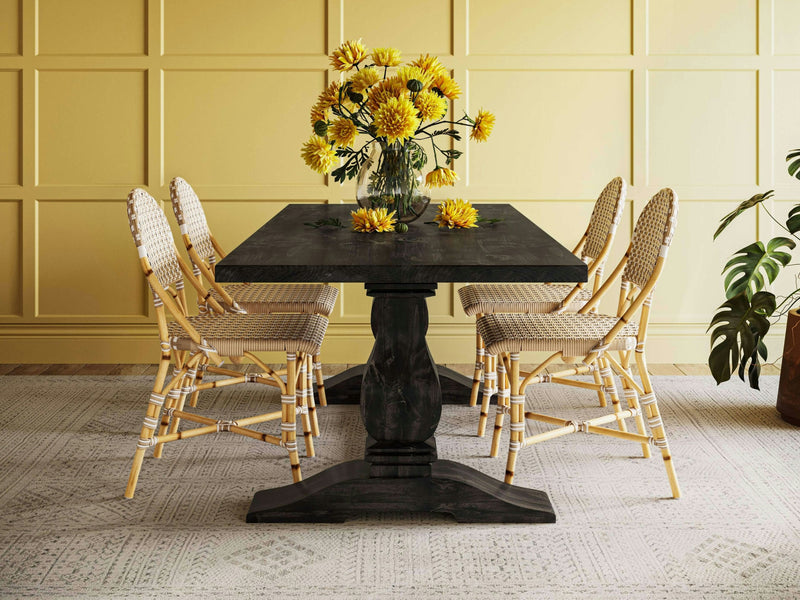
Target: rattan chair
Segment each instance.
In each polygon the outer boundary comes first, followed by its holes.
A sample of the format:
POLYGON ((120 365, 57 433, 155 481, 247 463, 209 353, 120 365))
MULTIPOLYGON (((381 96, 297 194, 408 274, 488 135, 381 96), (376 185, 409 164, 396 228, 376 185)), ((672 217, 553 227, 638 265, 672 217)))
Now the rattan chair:
POLYGON ((645 457, 650 457, 649 444, 660 449, 674 498, 679 498, 680 492, 665 431, 647 369, 645 354, 645 340, 655 284, 662 270, 675 230, 678 200, 673 191, 667 188, 660 191, 646 205, 637 221, 628 251, 599 292, 605 292, 621 275, 621 289, 616 317, 591 313, 599 298, 599 293, 576 313, 546 314, 492 314, 478 318, 477 327, 490 353, 501 354, 507 375, 510 403, 499 400, 491 455, 496 457, 504 414, 511 415, 511 430, 505 482, 512 483, 518 451, 537 443, 576 432, 599 434, 640 443, 645 457), (525 392, 528 384, 555 383, 595 390, 610 396, 614 411, 609 414, 583 421, 577 421, 525 411, 525 392), (519 355, 521 351, 548 351, 553 353, 530 373, 520 372, 519 355), (565 362, 567 356, 570 362, 578 362, 573 357, 582 357, 580 366, 544 375, 545 368, 555 361, 565 362), (525 437, 526 419, 552 424, 556 428, 525 437), (627 407, 623 409, 618 399, 613 372, 621 378, 627 407), (599 371, 601 384, 572 379, 573 376, 586 374, 599 371), (641 386, 635 379, 630 366, 631 354, 635 354, 641 386), (637 432, 628 432, 625 421, 634 417, 637 432), (643 413, 647 420, 651 435, 646 434, 643 413), (619 351, 619 361, 613 357, 612 351, 619 351), (617 429, 605 426, 616 421, 617 429))
MULTIPOLYGON (((215 267, 217 260, 224 258, 225 252, 209 229, 203 208, 193 188, 182 177, 174 177, 170 184, 170 195, 173 209, 184 243, 193 266, 193 275, 201 282, 203 277, 211 287, 197 296, 200 312, 212 312, 209 305, 213 300, 229 312, 253 314, 294 313, 319 314, 328 317, 332 311, 338 294, 338 289, 327 284, 255 284, 243 283, 220 285, 215 278, 215 267)), ((317 393, 322 406, 327 405, 320 355, 309 356, 300 369, 309 380, 316 376, 317 393)), ((319 430, 313 393, 313 387, 309 381, 306 390, 314 435, 319 435, 319 430)), ((195 406, 196 398, 190 400, 190 406, 195 406)))
MULTIPOLYGON (((307 456, 314 456, 312 432, 306 404, 306 379, 300 372, 307 356, 318 354, 328 323, 326 317, 309 314, 276 314, 272 315, 228 314, 188 316, 184 288, 184 276, 202 293, 202 288, 189 267, 178 255, 166 218, 160 206, 146 191, 136 188, 129 194, 127 206, 129 222, 145 276, 153 294, 160 341, 160 362, 148 404, 125 494, 127 498, 133 497, 146 450, 153 446, 155 457, 160 457, 164 444, 211 433, 231 432, 282 447, 288 452, 294 481, 302 480, 296 441, 296 415, 301 414, 307 456), (281 393, 281 410, 234 419, 215 419, 184 410, 187 396, 205 390, 241 383, 257 383, 277 387, 281 393), (246 356, 259 366, 264 372, 247 374, 222 368, 223 357, 246 356), (286 370, 273 371, 252 353, 264 351, 286 352, 286 370), (248 426, 272 420, 280 420, 280 435, 271 435, 255 430, 248 426), (198 376, 204 372, 227 377, 202 383, 198 376), (189 429, 180 429, 181 420, 199 425, 189 429), (171 377, 167 380, 172 359, 176 361, 171 377), (174 320, 168 322, 168 312, 174 320)), ((213 310, 222 312, 221 307, 211 300, 213 310)))
MULTIPOLYGON (((465 313, 477 319, 486 314, 501 313, 556 313, 580 310, 601 288, 603 267, 611 248, 624 207, 627 185, 623 178, 616 177, 606 185, 596 201, 588 227, 572 252, 588 264, 588 278, 591 282, 592 290, 587 290, 584 283, 572 284, 474 284, 459 288, 459 296, 465 313)), ((484 436, 491 396, 502 391, 494 374, 503 377, 504 368, 490 352, 487 356, 483 340, 476 330, 476 356, 470 400, 470 406, 476 406, 481 380, 484 385, 478 431, 480 437, 484 436)), ((600 400, 601 406, 606 405, 601 394, 600 400)))

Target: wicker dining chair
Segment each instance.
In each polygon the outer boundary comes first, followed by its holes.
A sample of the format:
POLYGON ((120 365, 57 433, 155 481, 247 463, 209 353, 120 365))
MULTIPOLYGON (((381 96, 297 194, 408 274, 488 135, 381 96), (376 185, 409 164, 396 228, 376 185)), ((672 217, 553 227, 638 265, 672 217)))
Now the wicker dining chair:
MULTIPOLYGON (((288 452, 294 481, 302 480, 296 440, 296 414, 301 416, 307 456, 314 456, 313 438, 306 402, 306 378, 299 373, 308 356, 318 354, 328 323, 324 316, 309 314, 226 314, 188 316, 183 276, 200 292, 204 291, 186 263, 178 255, 167 220, 159 204, 146 191, 136 188, 129 195, 127 204, 128 218, 144 274, 153 294, 160 344, 160 362, 148 404, 125 494, 127 498, 133 497, 146 450, 153 446, 155 458, 161 456, 164 444, 211 433, 231 432, 282 447, 288 452), (201 391, 241 383, 258 383, 278 388, 281 394, 281 410, 234 419, 216 419, 185 410, 187 396, 201 391), (223 357, 246 356, 259 366, 264 372, 247 374, 222 368, 223 357), (286 369, 277 371, 267 367, 253 352, 277 351, 286 353, 286 369), (273 435, 260 432, 248 426, 272 420, 280 420, 280 435, 273 435), (199 377, 202 372, 227 377, 202 383, 199 377), (194 428, 180 429, 181 420, 196 424, 194 428), (170 378, 168 374, 173 358, 175 366, 170 378)), ((211 300, 212 309, 221 312, 221 307, 211 300)))
POLYGON ((657 193, 646 205, 637 221, 628 251, 602 287, 607 289, 621 276, 621 287, 616 317, 591 313, 600 298, 599 293, 576 313, 544 314, 492 314, 478 318, 477 327, 491 354, 501 354, 507 373, 510 402, 499 402, 491 454, 496 457, 504 414, 510 414, 511 428, 505 481, 512 484, 517 456, 519 450, 540 442, 577 432, 598 434, 641 443, 644 457, 650 457, 650 443, 660 450, 667 472, 673 497, 679 498, 680 491, 663 423, 647 369, 645 342, 654 288, 662 270, 675 230, 678 205, 677 195, 666 187, 657 193), (579 421, 525 411, 525 391, 529 384, 554 383, 595 390, 610 396, 614 412, 595 418, 579 421), (554 353, 529 373, 520 372, 519 355, 521 351, 548 351, 554 353), (525 437, 525 420, 535 420, 554 425, 553 429, 525 437), (557 360, 564 362, 566 358, 581 365, 555 373, 543 374, 546 367, 557 360), (619 401, 613 375, 614 371, 621 379, 627 407, 623 409, 619 401), (571 378, 597 371, 602 379, 601 385, 571 378), (641 385, 635 380, 630 364, 632 353, 635 357, 641 385), (628 432, 625 421, 634 417, 637 432, 628 432), (643 413, 647 420, 651 435, 646 434, 643 413), (611 351, 619 351, 619 361, 614 358, 611 351), (616 421, 617 429, 605 426, 616 421))
MULTIPOLYGON (((588 278, 591 282, 591 290, 585 289, 585 283, 569 284, 520 283, 512 284, 471 284, 458 289, 463 309, 467 315, 479 318, 486 314, 501 313, 556 313, 580 310, 601 288, 603 268, 611 248, 624 207, 627 188, 626 181, 621 177, 616 177, 607 184, 595 203, 588 227, 572 252, 588 264, 588 278)), ((492 353, 486 354, 484 341, 476 329, 476 357, 469 406, 476 406, 482 379, 484 385, 477 436, 484 436, 491 396, 503 392, 494 374, 503 377, 504 367, 492 353)), ((600 406, 605 406, 604 398, 600 395, 600 406)))
MULTIPOLYGON (((253 314, 294 313, 319 314, 328 317, 332 311, 338 294, 338 288, 324 284, 258 284, 240 283, 221 285, 215 279, 215 266, 226 254, 210 230, 200 200, 190 184, 180 177, 174 177, 170 183, 170 195, 174 214, 179 225, 183 241, 193 266, 193 274, 200 282, 204 278, 211 287, 198 296, 200 312, 210 312, 209 303, 213 300, 229 312, 253 314)), ((315 376, 318 397, 322 406, 327 404, 321 360, 319 354, 309 357, 299 368, 309 380, 315 376)), ((310 382, 305 388, 308 400, 314 436, 320 435, 313 392, 313 387, 310 382)), ((190 406, 195 406, 196 396, 190 400, 190 406)))

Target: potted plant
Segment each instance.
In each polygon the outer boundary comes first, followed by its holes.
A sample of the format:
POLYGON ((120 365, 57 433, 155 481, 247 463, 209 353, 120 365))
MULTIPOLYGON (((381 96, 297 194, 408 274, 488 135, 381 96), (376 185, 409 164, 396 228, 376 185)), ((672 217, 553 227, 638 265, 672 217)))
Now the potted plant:
MULTIPOLYGON (((766 362, 768 355, 767 348, 763 340, 772 325, 788 313, 788 319, 779 387, 777 407, 783 419, 795 425, 800 425, 800 311, 795 308, 800 301, 800 289, 797 285, 798 275, 795 276, 795 290, 784 297, 779 297, 764 288, 774 282, 784 267, 793 266, 791 253, 800 239, 800 202, 790 209, 785 223, 778 221, 763 202, 772 196, 772 190, 744 201, 733 211, 724 217, 714 235, 715 240, 739 215, 758 205, 787 234, 772 238, 765 244, 759 240, 737 251, 723 268, 726 300, 717 310, 709 326, 711 333, 711 348, 708 362, 711 372, 718 384, 728 380, 735 371, 744 382, 746 372, 750 387, 758 389, 762 360, 766 362)), ((800 149, 790 151, 787 157, 789 174, 800 179, 800 149)))

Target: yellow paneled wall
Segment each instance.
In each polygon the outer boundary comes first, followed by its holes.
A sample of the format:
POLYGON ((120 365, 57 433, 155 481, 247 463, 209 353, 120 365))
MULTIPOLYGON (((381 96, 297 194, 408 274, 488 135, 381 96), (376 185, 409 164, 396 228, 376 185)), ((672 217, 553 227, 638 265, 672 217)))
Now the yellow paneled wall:
MULTIPOLYGON (((361 37, 368 46, 397 46, 410 59, 423 52, 438 54, 465 91, 453 108, 456 114, 485 107, 497 114, 497 126, 488 144, 458 146, 466 151, 456 166, 462 181, 436 197, 463 197, 475 202, 510 202, 569 246, 581 235, 596 196, 609 179, 622 174, 630 184, 624 224, 611 260, 619 259, 641 207, 660 187, 672 186, 682 199, 678 232, 654 307, 650 354, 654 362, 704 362, 707 322, 722 297, 719 272, 729 252, 774 232, 771 221, 754 213, 741 219, 717 244, 710 241, 716 222, 740 200, 775 187, 774 211, 781 216, 800 198, 800 184, 785 173, 785 151, 800 146, 800 4, 799 0, 226 0, 0 0, 0 362, 154 362, 154 320, 125 217, 125 199, 132 186, 145 186, 168 207, 168 180, 179 174, 192 183, 203 200, 210 224, 224 245, 231 249, 289 202, 353 202, 354 184, 341 186, 305 168, 298 149, 310 133, 308 110, 330 77, 327 55, 345 39, 361 37)), ((359 284, 344 285, 324 350, 328 362, 355 362, 365 359, 370 349, 369 302, 359 284)), ((439 362, 469 362, 474 326, 461 313, 455 285, 443 284, 431 302, 430 346, 439 362)), ((779 345, 783 330, 776 328, 771 344, 779 345)))

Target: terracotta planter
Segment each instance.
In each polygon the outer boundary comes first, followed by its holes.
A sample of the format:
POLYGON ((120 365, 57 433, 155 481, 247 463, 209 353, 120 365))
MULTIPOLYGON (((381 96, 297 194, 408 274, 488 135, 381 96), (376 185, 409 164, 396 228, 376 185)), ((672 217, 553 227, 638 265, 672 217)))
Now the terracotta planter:
POLYGON ((783 420, 800 427, 800 309, 796 309, 789 312, 785 339, 777 402, 777 409, 783 420))

